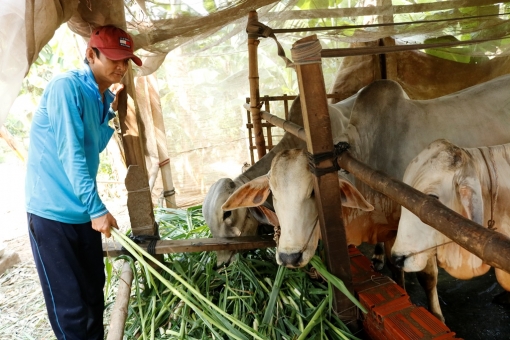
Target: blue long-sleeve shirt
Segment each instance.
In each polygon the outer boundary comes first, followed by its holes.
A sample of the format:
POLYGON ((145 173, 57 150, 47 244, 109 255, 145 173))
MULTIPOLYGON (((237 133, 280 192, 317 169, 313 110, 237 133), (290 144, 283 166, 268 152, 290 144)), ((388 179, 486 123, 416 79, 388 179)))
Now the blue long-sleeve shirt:
POLYGON ((84 69, 67 72, 52 79, 44 91, 40 104, 32 120, 25 187, 26 207, 27 212, 49 219, 72 224, 86 223, 92 219, 102 216, 108 212, 98 194, 96 180, 100 160, 98 155, 104 150, 114 131, 107 122, 115 116, 109 107, 115 96, 108 89, 104 94, 104 101, 101 100, 101 95, 93 74, 89 66, 85 65, 84 69))

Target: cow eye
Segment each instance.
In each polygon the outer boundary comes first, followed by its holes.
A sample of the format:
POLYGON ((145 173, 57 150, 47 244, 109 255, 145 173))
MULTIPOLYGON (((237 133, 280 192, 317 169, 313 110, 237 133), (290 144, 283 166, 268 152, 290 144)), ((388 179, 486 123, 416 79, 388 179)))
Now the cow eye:
POLYGON ((314 198, 315 197, 315 193, 313 188, 310 195, 310 198, 314 198))
POLYGON ((228 218, 232 215, 232 211, 225 211, 223 214, 223 220, 227 219, 228 218))
POLYGON ((438 199, 440 198, 438 196, 433 194, 432 194, 427 195, 433 198, 438 199))

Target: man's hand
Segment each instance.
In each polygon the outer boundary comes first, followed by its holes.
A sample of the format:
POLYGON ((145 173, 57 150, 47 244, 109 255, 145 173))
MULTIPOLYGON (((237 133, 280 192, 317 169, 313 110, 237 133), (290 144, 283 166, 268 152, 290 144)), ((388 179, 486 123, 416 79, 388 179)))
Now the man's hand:
POLYGON ((118 98, 117 94, 123 90, 124 89, 124 85, 120 83, 115 83, 117 84, 112 84, 109 89, 115 96, 115 97, 112 103, 111 102, 111 107, 113 111, 117 111, 118 107, 118 98))
POLYGON ((111 236, 110 229, 112 227, 119 229, 117 223, 116 219, 108 211, 108 213, 100 217, 91 220, 93 229, 102 233, 108 238, 111 236))

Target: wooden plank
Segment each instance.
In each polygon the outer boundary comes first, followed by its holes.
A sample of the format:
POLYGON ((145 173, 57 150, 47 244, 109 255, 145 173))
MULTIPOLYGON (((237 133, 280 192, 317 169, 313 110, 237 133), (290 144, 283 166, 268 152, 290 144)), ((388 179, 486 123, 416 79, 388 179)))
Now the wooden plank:
MULTIPOLYGON (((264 236, 247 236, 237 237, 215 238, 203 238, 183 240, 161 240, 156 242, 155 251, 156 254, 178 253, 189 252, 213 251, 222 250, 245 250, 267 248, 276 246, 273 236, 268 235, 264 236)), ((125 249, 124 251, 118 242, 107 242, 103 244, 103 252, 104 256, 111 256, 113 257, 129 253, 125 249)), ((148 242, 140 245, 142 249, 147 250, 148 242)))
MULTIPOLYGON (((292 58, 296 66, 297 77, 299 85, 300 97, 303 113, 303 119, 306 136, 308 152, 315 154, 333 151, 333 142, 324 79, 322 71, 320 52, 320 44, 315 35, 297 41, 292 47, 292 58), (310 47, 315 47, 310 53, 310 47)), ((341 194, 337 172, 335 171, 319 177, 314 177, 314 187, 317 207, 319 212, 319 218, 323 245, 325 249, 327 265, 331 273, 341 279, 349 291, 353 293, 353 289, 345 230, 342 219, 341 194)), ((335 311, 342 320, 355 323, 357 316, 357 309, 347 297, 335 288, 335 311)), ((332 167, 332 159, 327 159, 316 166, 320 168, 332 167)))

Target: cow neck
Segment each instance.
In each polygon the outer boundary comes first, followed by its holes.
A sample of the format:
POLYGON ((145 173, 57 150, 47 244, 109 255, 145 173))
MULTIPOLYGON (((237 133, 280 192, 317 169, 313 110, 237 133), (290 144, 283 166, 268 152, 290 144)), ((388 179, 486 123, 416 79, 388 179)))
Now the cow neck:
POLYGON ((497 169, 494 158, 493 151, 493 147, 480 147, 476 149, 478 149, 481 154, 488 172, 490 185, 489 187, 490 205, 490 218, 487 223, 488 229, 496 230, 495 226, 494 213, 495 207, 497 203, 498 193, 499 192, 498 175, 497 169))

